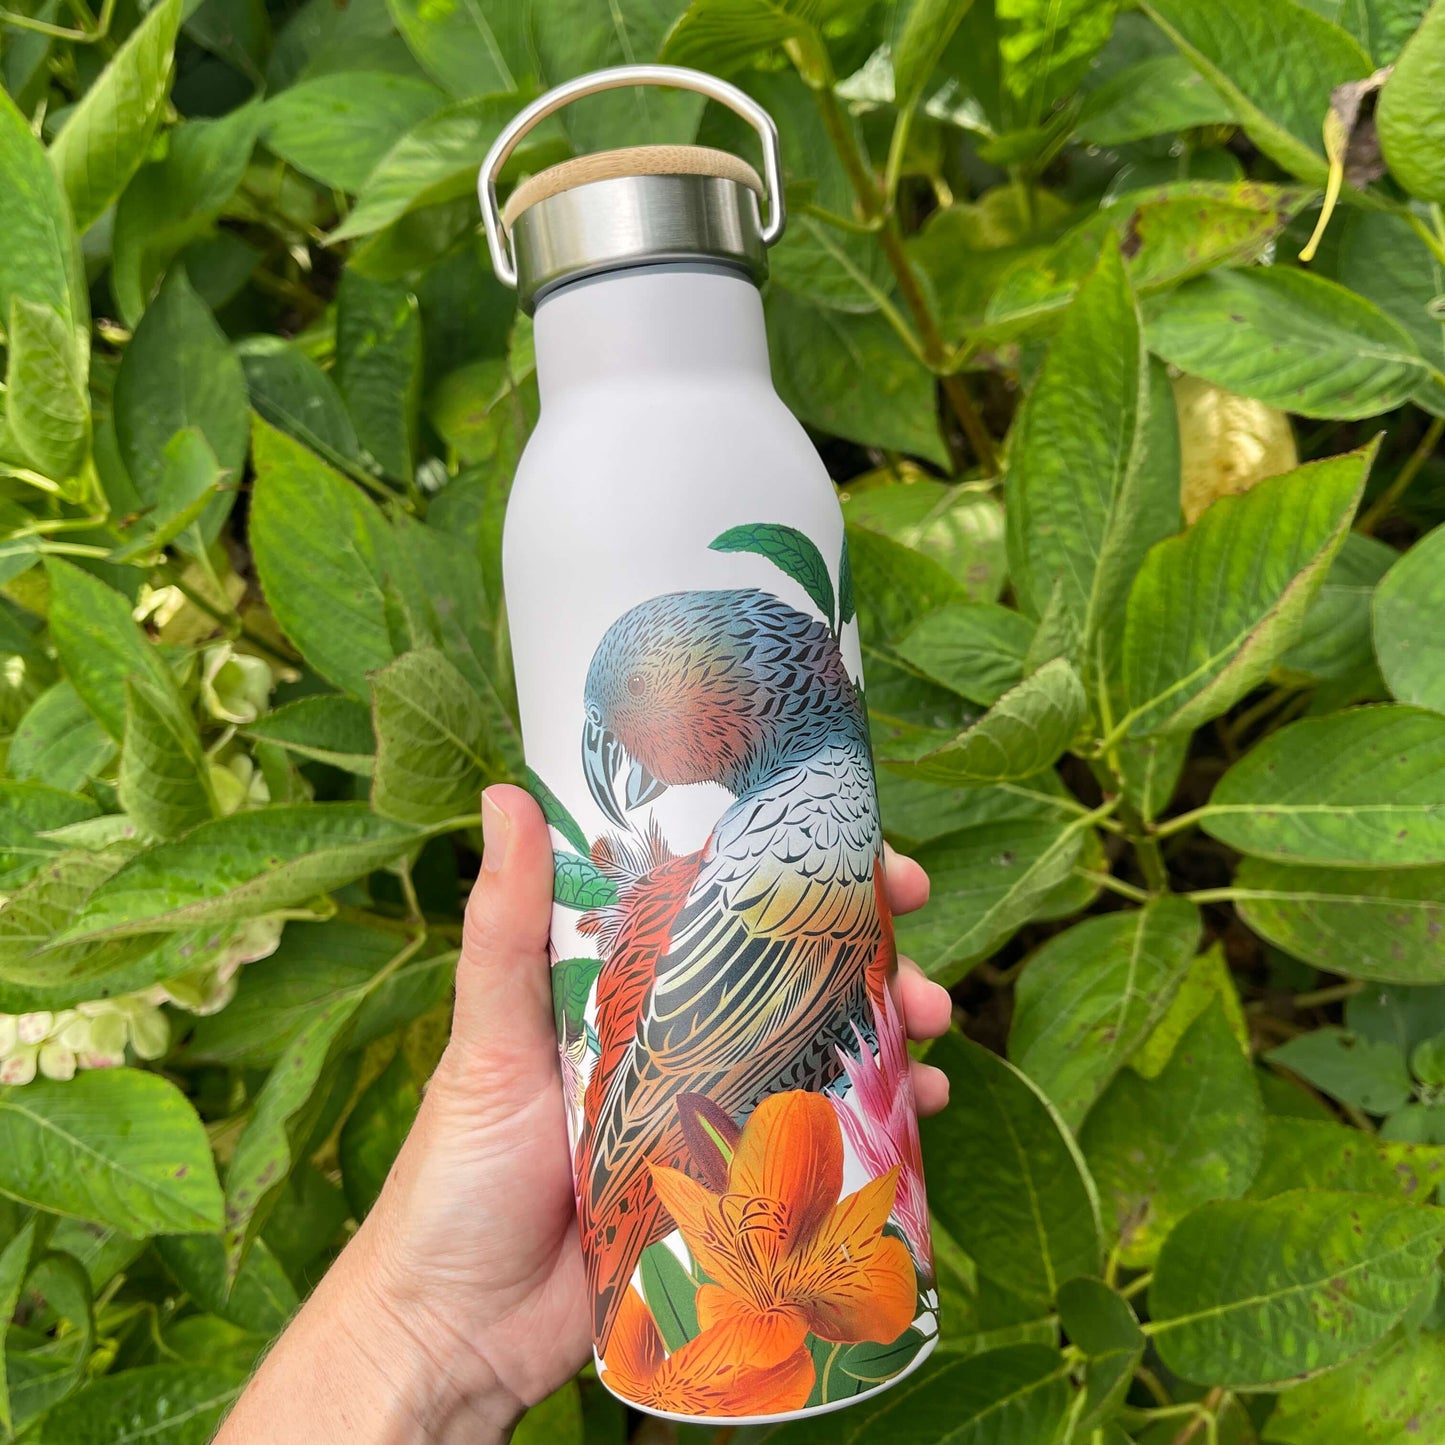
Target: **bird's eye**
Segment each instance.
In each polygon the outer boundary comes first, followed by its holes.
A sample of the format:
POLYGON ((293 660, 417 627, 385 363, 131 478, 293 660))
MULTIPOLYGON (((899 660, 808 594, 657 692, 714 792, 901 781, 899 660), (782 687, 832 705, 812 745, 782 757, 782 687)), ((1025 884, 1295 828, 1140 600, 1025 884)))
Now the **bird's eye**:
POLYGON ((645 679, 641 673, 633 673, 627 679, 627 688, 632 697, 639 697, 645 692, 646 686, 645 679))

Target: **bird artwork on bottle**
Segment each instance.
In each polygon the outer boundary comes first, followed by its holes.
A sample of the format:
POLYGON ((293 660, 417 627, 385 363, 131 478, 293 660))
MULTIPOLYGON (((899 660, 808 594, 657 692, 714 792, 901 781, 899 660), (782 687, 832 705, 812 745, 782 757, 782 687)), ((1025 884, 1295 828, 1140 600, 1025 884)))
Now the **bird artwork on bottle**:
MULTIPOLYGON (((595 650, 586 679, 580 735, 582 768, 588 791, 612 829, 591 842, 590 861, 610 885, 606 903, 583 911, 576 930, 595 944, 600 959, 587 1022, 575 1011, 571 1039, 586 1031, 593 1060, 589 1071, 567 1068, 574 1087, 578 1213, 598 1351, 606 1356, 620 1316, 639 1318, 632 1281, 645 1251, 679 1227, 658 1192, 659 1172, 705 1177, 697 1156, 698 1107, 709 1138, 736 1137, 765 1099, 848 1087, 885 1016, 885 991, 896 962, 891 919, 883 891, 882 846, 865 709, 842 653, 829 589, 819 618, 758 587, 668 593, 639 603, 610 624, 595 650), (649 805, 670 788, 716 783, 732 797, 697 851, 674 852, 649 805)), ((889 1342, 912 1320, 918 1280, 908 1266, 906 1315, 882 1327, 889 1342)), ((885 1173, 879 1183, 891 1203, 898 1184, 885 1173)), ((882 1339, 875 1324, 856 1337, 882 1339)), ((726 1176, 726 1151, 712 1174, 726 1176)))

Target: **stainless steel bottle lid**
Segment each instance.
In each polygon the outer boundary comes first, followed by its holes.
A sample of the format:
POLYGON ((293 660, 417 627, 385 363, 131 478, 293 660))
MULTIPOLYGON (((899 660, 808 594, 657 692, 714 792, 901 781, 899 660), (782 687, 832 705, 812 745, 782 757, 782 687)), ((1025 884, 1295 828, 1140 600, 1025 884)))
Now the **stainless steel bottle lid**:
POLYGON ((521 305, 529 313, 542 296, 563 282, 624 267, 706 259, 734 266, 759 281, 766 275, 766 248, 780 236, 785 222, 777 132, 767 113, 737 88, 700 72, 665 66, 630 66, 597 72, 552 90, 517 116, 495 143, 479 175, 479 195, 494 267, 500 280, 518 288, 521 305), (644 146, 574 158, 522 182, 499 213, 495 180, 510 154, 536 123, 578 97, 622 86, 654 84, 698 91, 728 106, 751 123, 762 141, 766 184, 744 160, 725 152, 694 146, 644 146))

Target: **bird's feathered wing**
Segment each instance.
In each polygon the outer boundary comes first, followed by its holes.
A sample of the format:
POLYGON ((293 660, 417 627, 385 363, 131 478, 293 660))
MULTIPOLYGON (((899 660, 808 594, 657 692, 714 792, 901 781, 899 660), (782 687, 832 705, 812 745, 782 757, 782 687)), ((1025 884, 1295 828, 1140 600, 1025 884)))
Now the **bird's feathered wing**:
POLYGON ((579 1214, 599 1347, 603 1349, 641 1251, 672 1228, 652 1190, 649 1163, 677 1166, 686 1162, 675 1102, 680 1093, 701 1093, 741 1123, 764 1097, 785 1088, 822 1089, 839 1075, 837 1047, 851 1043, 850 1021, 866 1015, 867 973, 884 938, 874 879, 881 845, 869 762, 854 745, 826 748, 734 803, 718 824, 654 967, 631 1038, 612 1069, 594 1073, 601 1096, 594 1111, 590 1097, 579 1171, 579 1214))

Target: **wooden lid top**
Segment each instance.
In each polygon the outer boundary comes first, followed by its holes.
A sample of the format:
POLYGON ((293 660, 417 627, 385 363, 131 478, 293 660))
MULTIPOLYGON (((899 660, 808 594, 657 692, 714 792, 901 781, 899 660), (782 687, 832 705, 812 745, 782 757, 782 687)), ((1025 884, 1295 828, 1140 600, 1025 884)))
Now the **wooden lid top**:
POLYGON ((654 145, 619 149, 577 157, 551 167, 518 183, 503 209, 501 218, 508 230, 525 210, 545 199, 592 182, 634 176, 667 175, 700 175, 733 180, 762 196, 764 187, 754 168, 736 155, 708 147, 681 145, 654 145))

